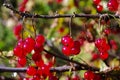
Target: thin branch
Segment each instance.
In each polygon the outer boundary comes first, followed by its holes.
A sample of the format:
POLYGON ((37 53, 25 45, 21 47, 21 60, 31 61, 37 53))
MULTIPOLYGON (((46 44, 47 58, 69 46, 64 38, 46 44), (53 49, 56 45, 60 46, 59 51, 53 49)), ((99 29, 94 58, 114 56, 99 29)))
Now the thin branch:
MULTIPOLYGON (((50 70, 52 72, 61 72, 70 71, 68 70, 72 69, 72 71, 80 70, 84 70, 82 68, 77 65, 74 65, 74 70, 71 66, 63 65, 65 66, 55 67, 51 67, 50 70)), ((0 72, 26 72, 27 68, 27 67, 22 68, 18 68, 6 67, 0 67, 0 72)))
POLYGON ((69 57, 63 57, 63 56, 52 53, 44 49, 45 52, 49 54, 59 58, 66 61, 74 63, 78 65, 80 66, 78 67, 81 67, 84 71, 84 69, 89 70, 95 71, 99 71, 99 68, 86 65, 87 64, 83 64, 73 60, 68 58, 69 57))
POLYGON ((63 14, 63 15, 59 14, 58 15, 38 15, 36 14, 35 16, 34 14, 30 14, 30 13, 24 13, 14 9, 10 4, 6 3, 3 4, 7 8, 13 11, 14 13, 19 14, 21 17, 32 18, 34 16, 34 18, 54 19, 54 18, 70 18, 71 16, 74 16, 74 17, 86 17, 86 18, 100 18, 102 15, 103 17, 108 17, 109 16, 109 18, 114 18, 115 17, 115 18, 120 18, 120 16, 117 15, 114 15, 112 16, 112 15, 96 14, 96 15, 92 15, 92 14, 76 14, 75 12, 74 14, 63 14), (114 16, 114 17, 113 16, 114 16))

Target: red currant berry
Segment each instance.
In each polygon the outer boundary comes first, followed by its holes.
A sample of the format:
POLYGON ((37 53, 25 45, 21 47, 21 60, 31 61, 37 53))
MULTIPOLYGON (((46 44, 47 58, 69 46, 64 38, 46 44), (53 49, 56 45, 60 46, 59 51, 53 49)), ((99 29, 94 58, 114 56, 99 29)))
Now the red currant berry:
POLYGON ((32 80, 40 80, 40 76, 38 75, 34 75, 32 80))
POLYGON ((75 42, 74 40, 74 47, 79 48, 80 48, 80 42, 76 40, 75 42))
POLYGON ((78 75, 74 75, 72 78, 72 80, 80 80, 80 77, 78 75))
POLYGON ((118 4, 117 0, 109 0, 108 4, 107 5, 107 6, 110 11, 116 11, 118 8, 118 4))
POLYGON ((41 58, 40 60, 35 62, 35 63, 38 67, 42 67, 44 64, 44 62, 41 58))
POLYGON ((84 74, 84 78, 87 80, 93 80, 94 79, 94 75, 95 75, 93 72, 88 70, 88 72, 87 70, 84 74))
POLYGON ((63 54, 67 55, 65 56, 70 56, 71 54, 71 48, 66 46, 63 46, 62 49, 63 54))
POLYGON ((32 59, 36 62, 36 61, 40 61, 41 59, 41 54, 39 53, 35 53, 32 55, 32 59))
POLYGON ((20 34, 22 30, 22 24, 18 23, 20 24, 17 24, 14 28, 14 35, 19 39, 20 38, 20 34))
POLYGON ((80 37, 79 40, 80 46, 82 46, 84 44, 85 38, 80 37))
POLYGON ((24 12, 25 10, 25 5, 23 3, 19 8, 20 13, 21 12, 24 12))
POLYGON ((17 46, 21 47, 22 48, 23 48, 24 42, 24 40, 20 39, 17 44, 17 46))
POLYGON ((35 42, 33 38, 27 38, 26 37, 25 42, 23 46, 24 50, 28 53, 29 53, 34 49, 35 43, 35 42))
POLYGON ((28 53, 30 53, 32 50, 33 49, 29 44, 25 43, 23 46, 23 49, 28 53))
POLYGON ((106 28, 104 31, 105 34, 108 35, 111 33, 111 29, 110 28, 106 28))
POLYGON ((110 44, 112 48, 112 49, 117 50, 118 48, 117 44, 114 40, 110 40, 110 44))
POLYGON ((102 52, 100 53, 100 57, 102 60, 106 60, 107 59, 109 55, 108 56, 108 52, 102 52))
POLYGON ((43 49, 43 44, 42 46, 35 44, 34 50, 37 54, 38 53, 42 52, 44 48, 43 49))
POLYGON ((35 41, 36 39, 36 44, 40 46, 42 46, 44 44, 45 40, 44 36, 40 34, 39 35, 38 34, 36 38, 35 41))
POLYGON ((23 55, 22 51, 23 53, 22 49, 23 50, 21 47, 17 46, 13 49, 13 51, 15 56, 20 57, 24 56, 23 55))
POLYGON ((96 6, 97 5, 102 1, 100 0, 93 0, 93 2, 96 6))
POLYGON ((26 65, 26 61, 27 62, 25 57, 21 57, 23 58, 18 58, 18 62, 22 67, 26 65))
POLYGON ((50 75, 50 69, 49 65, 44 64, 41 68, 41 69, 43 73, 43 75, 47 76, 50 75))
POLYGON ((61 40, 61 43, 65 46, 67 46, 72 47, 74 43, 72 38, 68 35, 64 36, 63 36, 61 40))
POLYGON ((76 55, 80 53, 80 48, 74 47, 73 47, 72 46, 71 51, 70 53, 76 55))
POLYGON ((99 58, 99 54, 95 53, 92 53, 92 60, 95 60, 99 58))
POLYGON ((35 75, 37 71, 33 66, 29 66, 27 69, 26 73, 31 76, 35 75))
POLYGON ((25 43, 29 44, 33 49, 35 45, 35 40, 33 38, 29 37, 25 39, 25 43))
POLYGON ((100 12, 103 10, 103 6, 99 4, 98 6, 97 4, 97 11, 100 12))
POLYGON ((107 44, 106 41, 106 39, 104 38, 100 38, 96 40, 95 41, 95 45, 98 49, 99 48, 105 44, 107 44))

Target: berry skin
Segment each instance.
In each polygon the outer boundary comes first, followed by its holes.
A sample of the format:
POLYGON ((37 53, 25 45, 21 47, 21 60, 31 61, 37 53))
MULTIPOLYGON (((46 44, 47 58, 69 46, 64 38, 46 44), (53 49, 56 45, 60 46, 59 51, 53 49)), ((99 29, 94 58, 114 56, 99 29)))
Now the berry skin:
POLYGON ((23 46, 24 50, 28 53, 29 53, 34 49, 35 43, 35 42, 33 38, 27 38, 26 37, 25 42, 23 46))
POLYGON ((96 6, 97 5, 102 1, 100 0, 93 0, 93 2, 96 6))
POLYGON ((71 54, 71 48, 66 46, 63 46, 62 49, 63 54, 67 55, 65 56, 70 56, 71 54))
POLYGON ((33 80, 40 80, 40 76, 38 75, 34 75, 32 79, 33 80))
POLYGON ((21 58, 18 58, 18 62, 22 67, 26 65, 26 61, 27 62, 25 57, 21 58))
POLYGON ((102 60, 106 60, 107 59, 109 55, 108 56, 108 52, 102 52, 100 53, 100 57, 102 60))
POLYGON ((100 12, 103 10, 103 6, 99 4, 98 6, 97 4, 97 11, 100 12))
POLYGON ((71 47, 71 52, 70 53, 74 55, 76 55, 80 53, 80 45, 79 41, 74 41, 74 44, 72 48, 71 47))
POLYGON ((93 61, 99 58, 99 54, 95 53, 92 54, 92 59, 93 61))
POLYGON ((72 47, 74 43, 72 38, 68 35, 64 36, 63 36, 61 40, 61 43, 65 46, 67 46, 72 47))
POLYGON ((88 71, 85 72, 84 75, 85 80, 93 80, 94 79, 94 75, 95 75, 93 72, 88 70, 88 71))
POLYGON ((37 71, 33 66, 29 66, 27 69, 26 73, 31 76, 35 75, 37 71))
POLYGON ((20 13, 21 12, 24 12, 25 10, 25 5, 21 5, 19 8, 20 13))
POLYGON ((44 36, 40 34, 38 35, 37 36, 35 39, 37 45, 42 46, 44 44, 45 40, 44 36))
POLYGON ((36 62, 36 61, 40 61, 41 60, 41 56, 40 53, 35 53, 32 55, 32 59, 36 62))
POLYGON ((17 46, 13 49, 13 51, 15 56, 20 57, 24 56, 23 55, 23 52, 22 54, 23 50, 21 47, 17 46))
POLYGON ((19 40, 17 44, 18 47, 19 45, 19 47, 23 48, 24 42, 24 40, 20 39, 19 40))
POLYGON ((104 38, 100 38, 96 40, 95 41, 95 45, 98 49, 99 48, 105 44, 106 44, 106 39, 104 38))
POLYGON ((109 2, 107 4, 108 9, 111 11, 116 11, 118 8, 118 4, 117 0, 109 0, 109 2))
POLYGON ((34 49, 35 52, 38 53, 42 52, 43 50, 43 44, 42 46, 35 44, 34 49))
POLYGON ((33 47, 35 46, 35 40, 33 38, 29 37, 25 39, 25 43, 29 44, 32 48, 33 47))
POLYGON ((42 67, 43 64, 44 66, 44 62, 41 58, 40 60, 35 62, 35 63, 38 67, 42 67))

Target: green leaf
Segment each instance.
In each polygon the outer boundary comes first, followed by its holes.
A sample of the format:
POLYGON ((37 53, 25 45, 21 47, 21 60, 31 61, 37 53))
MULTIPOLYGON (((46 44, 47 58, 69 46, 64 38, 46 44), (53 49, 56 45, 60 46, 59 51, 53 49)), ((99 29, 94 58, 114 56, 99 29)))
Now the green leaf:
POLYGON ((100 71, 104 71, 109 68, 108 67, 103 61, 104 60, 100 60, 100 71))

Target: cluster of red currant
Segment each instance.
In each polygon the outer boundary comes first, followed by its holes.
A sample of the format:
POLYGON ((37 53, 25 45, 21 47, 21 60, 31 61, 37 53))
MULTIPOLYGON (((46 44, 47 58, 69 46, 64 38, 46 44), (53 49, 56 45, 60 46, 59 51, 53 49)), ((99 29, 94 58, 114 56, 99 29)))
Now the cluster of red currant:
POLYGON ((46 65, 42 59, 42 57, 40 53, 43 51, 43 47, 45 40, 44 36, 40 34, 36 36, 35 40, 31 37, 29 37, 23 40, 24 39, 20 39, 17 44, 13 51, 14 51, 14 55, 18 57, 18 61, 19 65, 23 67, 24 66, 26 65, 27 61, 26 57, 28 53, 29 54, 33 52, 31 51, 34 51, 32 55, 32 59, 35 63, 36 64, 36 68, 32 66, 29 66, 27 69, 27 74, 34 77, 33 78, 32 80, 40 80, 41 78, 43 79, 47 77, 47 76, 51 76, 49 77, 54 76, 50 73, 50 69, 53 65, 54 63, 55 62, 51 61, 48 63, 46 65))
POLYGON ((35 52, 33 55, 33 61, 34 59, 34 55, 36 57, 40 57, 35 59, 41 59, 41 55, 39 54, 43 49, 43 45, 45 41, 44 37, 42 35, 38 35, 35 40, 33 38, 29 37, 24 40, 22 39, 19 40, 16 46, 13 51, 14 51, 14 55, 18 57, 19 57, 18 61, 21 65, 22 64, 22 66, 25 66, 26 62, 25 59, 27 58, 25 58, 27 54, 31 52, 33 49, 35 52), (25 63, 22 63, 23 61, 25 63))
POLYGON ((28 1, 29 0, 23 0, 20 5, 19 7, 19 11, 22 12, 24 12, 26 7, 26 5, 28 1))
POLYGON ((81 46, 79 41, 76 40, 76 41, 73 40, 71 36, 67 35, 65 36, 63 36, 61 40, 62 46, 63 44, 62 50, 63 54, 67 55, 65 56, 76 55, 80 53, 80 46, 81 46))
MULTIPOLYGON (((101 51, 100 56, 98 53, 94 52, 92 54, 92 61, 93 61, 99 58, 103 59, 103 60, 108 58, 108 56, 107 52, 103 53, 105 52, 102 53, 101 51)), ((117 43, 116 44, 115 40, 111 40, 108 42, 109 44, 111 49, 115 50, 115 52, 118 48, 117 43)), ((104 49, 102 51, 106 48, 104 48, 106 46, 103 47, 104 49)), ((107 43, 108 48, 109 48, 108 44, 107 43)), ((101 47, 100 51, 102 49, 101 47)), ((100 48, 100 47, 99 46, 99 48, 100 48)))
MULTIPOLYGON (((119 6, 118 1, 119 0, 109 0, 107 4, 107 6, 110 11, 114 11, 118 10, 118 4, 119 6)), ((103 6, 101 4, 101 0, 93 0, 93 2, 96 6, 97 7, 97 11, 100 12, 103 10, 103 6)))
POLYGON ((103 61, 104 60, 108 58, 108 51, 110 48, 110 47, 105 38, 100 38, 95 41, 95 45, 98 49, 100 53, 100 57, 103 61))

